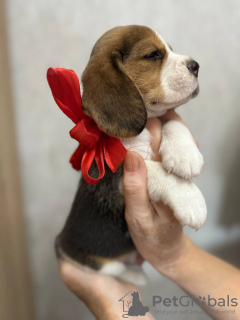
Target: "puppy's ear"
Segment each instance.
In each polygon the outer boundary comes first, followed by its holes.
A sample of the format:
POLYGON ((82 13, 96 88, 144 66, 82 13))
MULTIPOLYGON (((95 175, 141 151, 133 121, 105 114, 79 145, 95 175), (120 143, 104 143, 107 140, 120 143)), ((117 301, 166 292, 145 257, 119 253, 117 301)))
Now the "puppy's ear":
POLYGON ((110 135, 121 138, 136 136, 144 129, 147 119, 147 112, 141 95, 134 83, 126 73, 123 62, 123 58, 120 52, 113 52, 107 56, 103 56, 102 59, 97 55, 92 55, 88 64, 82 76, 83 90, 82 102, 84 112, 93 118, 101 130, 110 135))

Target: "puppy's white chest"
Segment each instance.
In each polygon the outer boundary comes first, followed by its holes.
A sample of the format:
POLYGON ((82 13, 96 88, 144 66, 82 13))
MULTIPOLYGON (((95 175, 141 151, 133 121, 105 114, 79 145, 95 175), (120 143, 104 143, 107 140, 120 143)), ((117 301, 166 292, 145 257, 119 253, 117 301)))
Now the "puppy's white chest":
POLYGON ((121 139, 121 141, 126 149, 129 151, 133 151, 139 153, 144 159, 145 160, 151 160, 152 154, 153 156, 152 145, 152 137, 149 131, 145 128, 138 136, 131 138, 127 138, 121 139))

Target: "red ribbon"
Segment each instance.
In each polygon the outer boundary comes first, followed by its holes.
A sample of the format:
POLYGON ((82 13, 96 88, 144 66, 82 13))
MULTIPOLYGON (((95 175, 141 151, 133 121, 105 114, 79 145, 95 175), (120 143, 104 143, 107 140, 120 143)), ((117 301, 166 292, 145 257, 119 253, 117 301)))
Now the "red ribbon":
POLYGON ((82 170, 82 174, 87 183, 94 185, 104 176, 105 172, 104 160, 113 173, 115 172, 120 164, 126 156, 127 151, 119 139, 110 136, 100 130, 94 120, 83 113, 79 81, 75 71, 61 68, 49 68, 47 72, 47 79, 55 101, 59 107, 76 125, 70 132, 71 137, 75 139, 79 142, 79 146, 70 158, 70 162, 75 170, 82 170), (90 177, 88 172, 94 160, 98 168, 99 174, 97 179, 90 177))

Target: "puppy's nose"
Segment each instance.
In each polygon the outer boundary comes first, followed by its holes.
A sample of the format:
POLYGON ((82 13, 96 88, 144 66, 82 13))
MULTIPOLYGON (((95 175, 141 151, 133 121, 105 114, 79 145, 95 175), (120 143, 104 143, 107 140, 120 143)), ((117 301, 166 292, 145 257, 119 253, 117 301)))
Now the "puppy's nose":
POLYGON ((199 64, 195 61, 193 60, 187 63, 187 67, 191 73, 193 73, 195 76, 196 77, 198 76, 199 66, 199 64))

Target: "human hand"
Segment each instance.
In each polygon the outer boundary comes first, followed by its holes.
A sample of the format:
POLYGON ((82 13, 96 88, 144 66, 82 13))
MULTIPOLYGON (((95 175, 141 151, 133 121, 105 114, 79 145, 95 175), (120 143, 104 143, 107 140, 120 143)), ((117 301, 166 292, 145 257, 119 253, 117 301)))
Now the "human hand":
MULTIPOLYGON (((175 263, 184 253, 188 249, 190 240, 184 236, 182 227, 174 216, 170 208, 166 206, 161 202, 154 204, 150 203, 147 191, 147 170, 143 159, 139 154, 132 152, 128 153, 124 163, 124 172, 123 185, 126 205, 125 216, 131 236, 137 249, 144 259, 153 265, 158 271, 163 273, 167 266, 175 263)), ((161 122, 155 118, 148 120, 147 128, 151 133, 153 137, 153 142, 152 147, 154 154, 154 160, 161 161, 161 157, 158 153, 161 141, 161 122)), ((179 117, 175 112, 168 117, 179 117)))
MULTIPOLYGON (((89 272, 81 269, 67 261, 59 260, 60 273, 62 280, 66 285, 79 299, 83 301, 95 316, 97 319, 102 320, 122 319, 123 310, 122 307, 122 303, 118 300, 130 291, 139 291, 136 287, 131 284, 118 280, 110 276, 100 274, 93 272, 89 272)), ((149 312, 142 318, 145 320, 154 320, 153 316, 149 312)))

